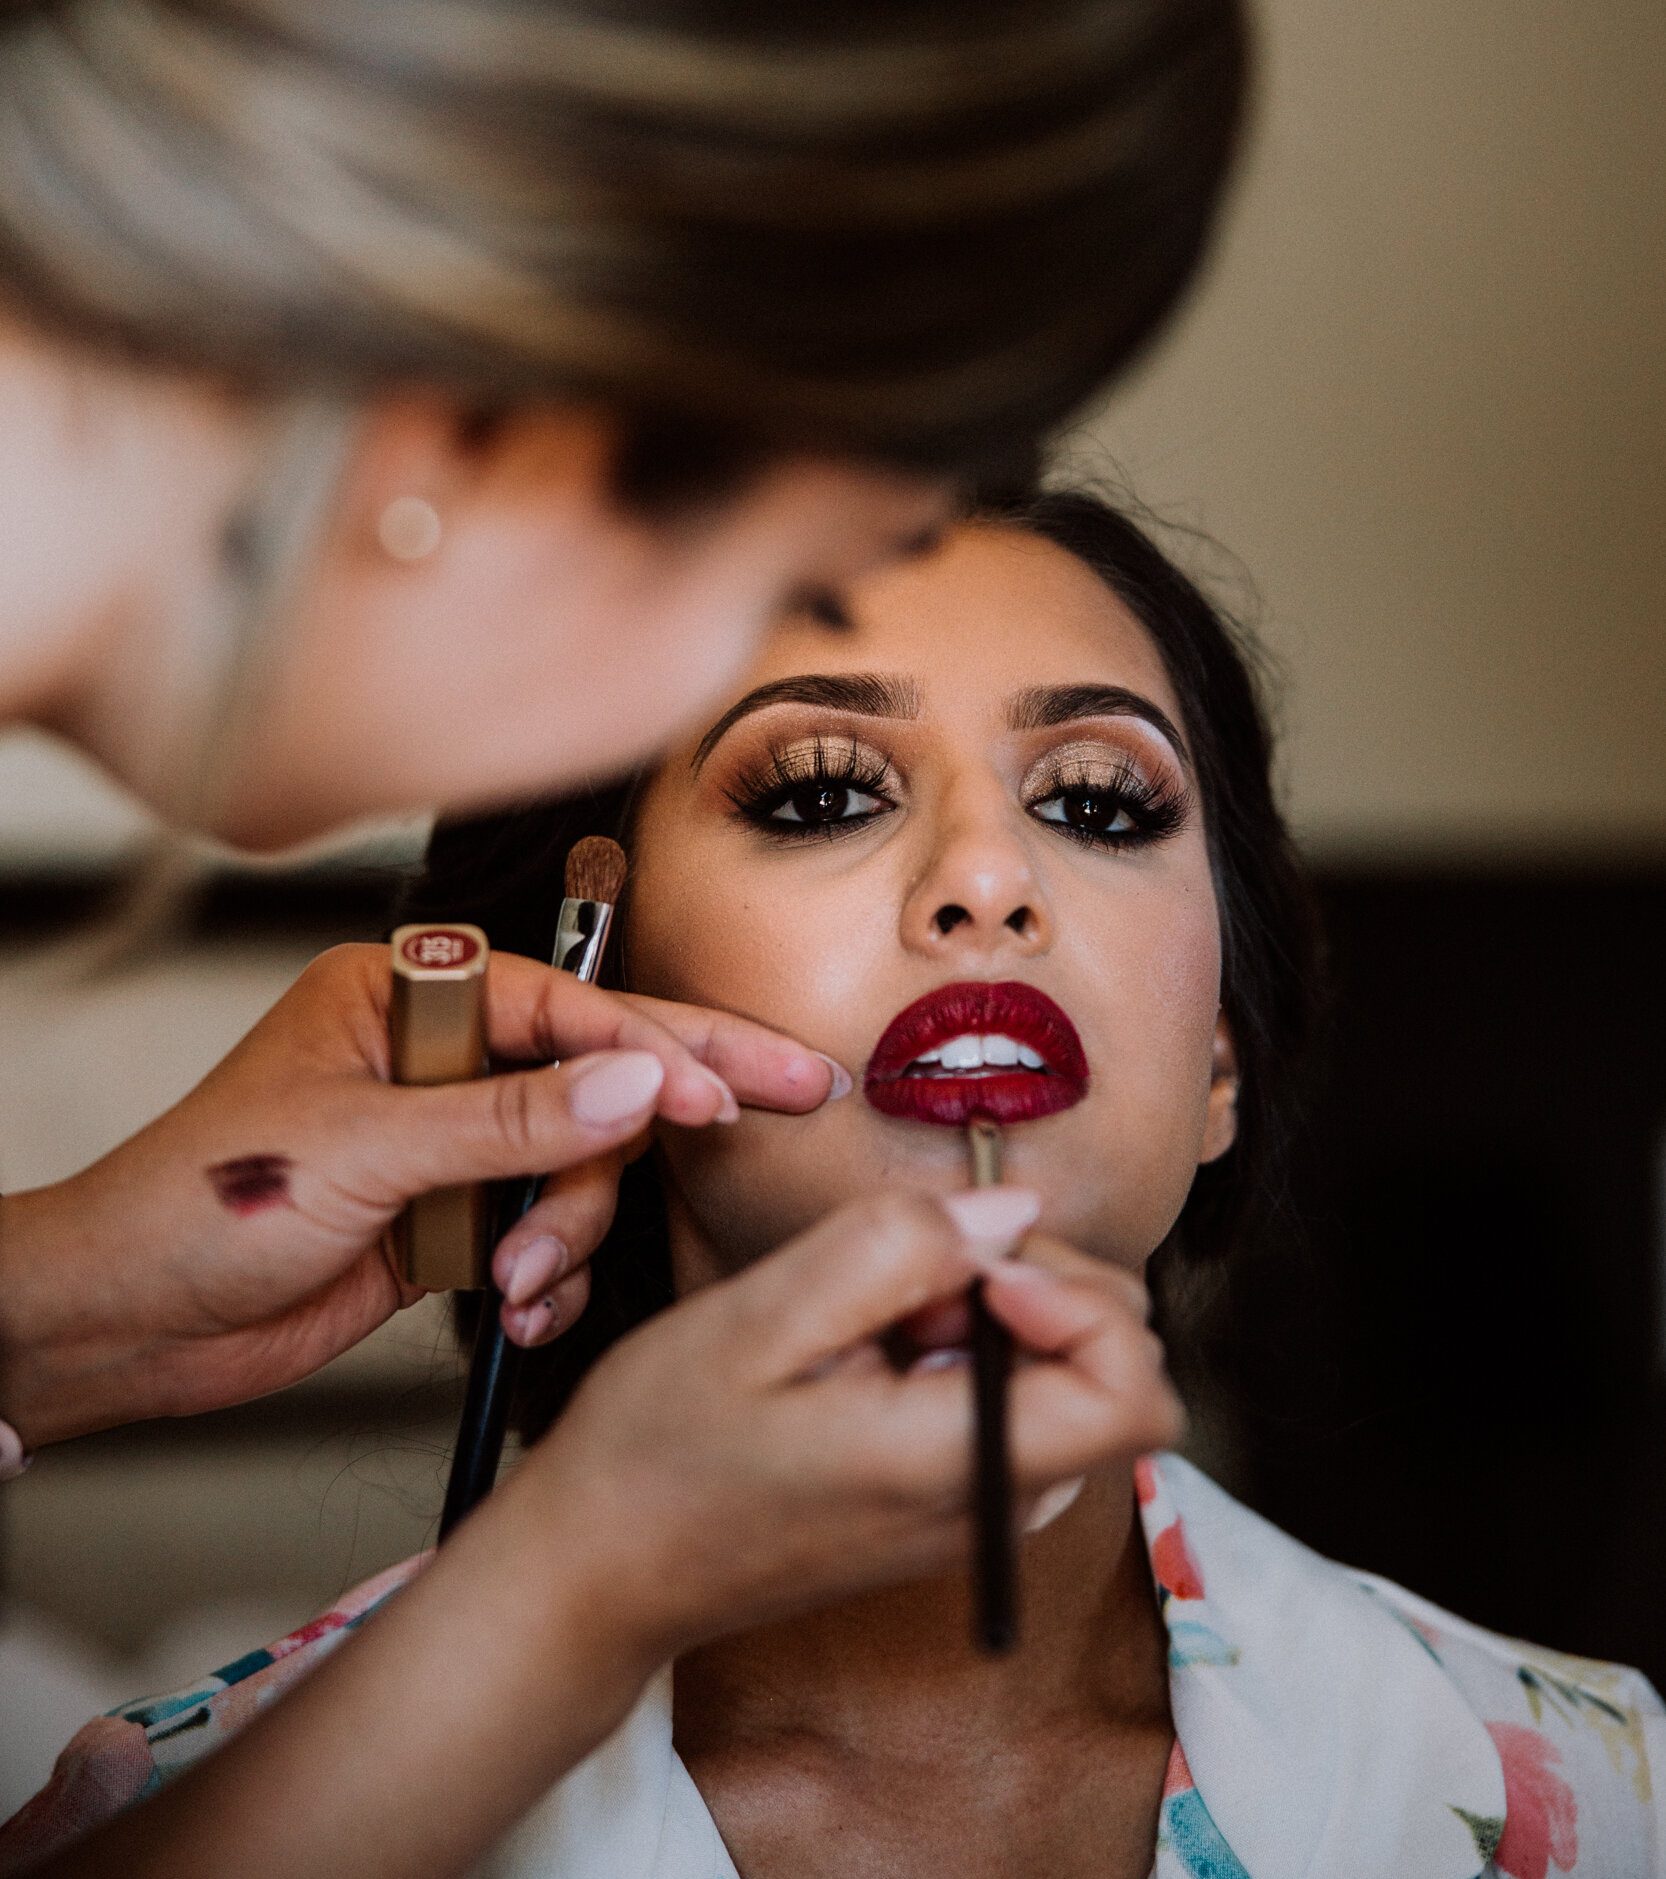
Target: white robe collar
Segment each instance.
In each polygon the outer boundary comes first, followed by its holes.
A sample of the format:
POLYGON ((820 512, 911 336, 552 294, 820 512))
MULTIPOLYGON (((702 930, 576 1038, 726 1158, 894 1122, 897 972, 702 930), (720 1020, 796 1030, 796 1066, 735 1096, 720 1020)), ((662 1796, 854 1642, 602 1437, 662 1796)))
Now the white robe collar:
POLYGON ((1172 1873, 1258 1879, 1474 1879, 1485 1870, 1505 1812, 1502 1766, 1486 1729, 1415 1631, 1365 1584, 1240 1505, 1184 1460, 1165 1454, 1139 1467, 1140 1511, 1170 1638, 1171 1702, 1177 1737, 1196 1792, 1189 1807, 1165 1800, 1164 1830, 1172 1873), (1210 1822, 1237 1866, 1188 1862, 1187 1812, 1198 1857, 1210 1822))
MULTIPOLYGON (((1486 1730, 1414 1631, 1360 1580, 1263 1521, 1178 1457, 1164 1454, 1140 1465, 1140 1512, 1171 1643, 1171 1697, 1179 1747, 1161 1814, 1156 1879, 1479 1879, 1505 1813, 1502 1768, 1486 1730)), ((738 1879, 714 1822, 672 1744, 670 1670, 659 1675, 620 1729, 529 1813, 482 1873, 499 1879, 738 1879)))

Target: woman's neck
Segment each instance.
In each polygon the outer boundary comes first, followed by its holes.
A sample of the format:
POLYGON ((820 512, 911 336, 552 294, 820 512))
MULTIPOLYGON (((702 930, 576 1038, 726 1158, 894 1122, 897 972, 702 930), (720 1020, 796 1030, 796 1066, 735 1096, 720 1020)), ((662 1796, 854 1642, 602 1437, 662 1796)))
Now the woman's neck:
POLYGON ((1074 1505, 1049 1528, 1025 1541, 1021 1554, 1022 1636, 1015 1651, 992 1659, 974 1647, 966 1575, 956 1574, 872 1594, 714 1642, 678 1661, 674 1727, 684 1757, 812 1742, 860 1759, 969 1759, 1061 1723, 1145 1730, 1167 1722, 1167 1641, 1152 1587, 1127 1470, 1092 1477, 1074 1505))
MULTIPOLYGON (((1013 1652, 993 1659, 974 1646, 969 1581, 964 1571, 881 1591, 716 1641, 678 1660, 674 1728, 684 1756, 808 1742, 862 1756, 972 1755, 1060 1721, 1147 1730, 1168 1725, 1167 1643, 1136 1514, 1132 1470, 1124 1467, 1092 1476, 1073 1505, 1020 1548, 1021 1639, 1013 1652)), ((669 1210, 672 1263, 679 1293, 699 1288, 733 1267, 673 1199, 669 1210)))

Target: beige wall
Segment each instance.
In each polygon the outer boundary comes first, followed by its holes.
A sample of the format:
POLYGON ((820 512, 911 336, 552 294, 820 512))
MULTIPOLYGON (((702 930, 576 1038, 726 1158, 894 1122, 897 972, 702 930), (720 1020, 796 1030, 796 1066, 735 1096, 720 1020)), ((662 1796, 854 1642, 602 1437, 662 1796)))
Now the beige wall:
POLYGON ((1263 0, 1262 97, 1252 153, 1215 271, 1175 335, 1081 441, 1111 448, 1144 498, 1210 531, 1245 564, 1290 677, 1288 762, 1292 807, 1320 850, 1335 854, 1404 850, 1524 855, 1596 848, 1666 850, 1666 7, 1658 0, 1526 0, 1263 0))

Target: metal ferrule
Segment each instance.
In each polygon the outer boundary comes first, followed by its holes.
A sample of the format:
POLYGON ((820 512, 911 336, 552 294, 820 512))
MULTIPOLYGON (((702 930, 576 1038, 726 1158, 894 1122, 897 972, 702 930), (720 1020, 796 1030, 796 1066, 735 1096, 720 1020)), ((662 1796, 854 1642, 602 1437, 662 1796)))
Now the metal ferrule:
POLYGON ((569 897, 563 901, 557 925, 552 961, 556 969, 570 973, 586 982, 593 982, 599 970, 614 910, 610 903, 569 897))

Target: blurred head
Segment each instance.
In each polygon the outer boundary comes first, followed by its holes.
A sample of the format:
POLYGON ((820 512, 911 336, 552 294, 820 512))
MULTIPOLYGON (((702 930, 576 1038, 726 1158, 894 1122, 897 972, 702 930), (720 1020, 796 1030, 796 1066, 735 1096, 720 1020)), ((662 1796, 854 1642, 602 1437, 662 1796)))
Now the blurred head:
MULTIPOLYGON (((632 795, 438 833, 423 905, 482 916, 501 942, 539 949, 529 930, 559 899, 559 852, 608 817, 623 828, 632 871, 617 949, 632 989, 734 1009, 791 1032, 852 1068, 859 1092, 806 1118, 747 1113, 729 1130, 664 1134, 624 1213, 615 1263, 641 1262, 647 1183, 655 1181, 674 1227, 675 1283, 682 1290, 739 1267, 840 1203, 883 1185, 943 1190, 965 1184, 964 1114, 979 1107, 1007 1116, 1007 1174, 1046 1196, 1043 1224, 1098 1256, 1138 1269, 1162 1245, 1207 1262, 1242 1234, 1268 1183, 1305 1013, 1307 924, 1301 885, 1269 790, 1267 737, 1248 673, 1225 622, 1130 522, 1093 498, 1059 495, 958 524, 934 551, 856 584, 842 636, 797 621, 775 637, 728 708, 642 780, 632 795)), ((538 1361, 560 1377, 575 1358, 560 1348, 538 1361)))
MULTIPOLYGON (((503 796, 634 761, 730 687, 766 625, 800 592, 847 582, 929 522, 952 481, 1023 452, 1136 352, 1192 274, 1239 125, 1244 27, 1236 0, 907 0, 834 8, 471 0, 441 8, 399 0, 67 0, 0 11, 0 299, 14 324, 188 392, 209 431, 230 413, 252 430, 289 400, 324 398, 359 414, 324 538, 291 582, 255 733, 213 814, 223 833, 254 844, 285 840, 355 811, 503 796), (421 562, 393 563, 377 549, 380 518, 402 496, 431 505, 442 536, 421 562)), ((98 519, 117 535, 124 517, 162 565, 122 603, 171 622, 212 613, 216 530, 186 516, 170 536, 151 513, 157 483, 179 490, 196 473, 164 461, 118 490, 98 519)), ((103 739, 134 782, 166 727, 140 683, 103 739)), ((230 503, 248 465, 232 450, 203 474, 230 503)))

